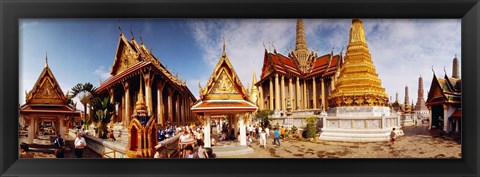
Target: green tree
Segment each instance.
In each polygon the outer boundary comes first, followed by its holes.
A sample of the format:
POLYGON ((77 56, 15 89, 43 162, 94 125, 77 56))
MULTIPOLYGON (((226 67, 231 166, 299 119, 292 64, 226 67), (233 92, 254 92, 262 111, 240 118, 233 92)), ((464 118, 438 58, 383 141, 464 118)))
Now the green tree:
POLYGON ((92 110, 94 113, 94 118, 100 125, 97 131, 99 131, 97 133, 99 138, 107 138, 108 130, 107 124, 110 122, 110 117, 112 116, 114 107, 112 103, 111 105, 110 99, 108 96, 102 99, 98 97, 93 98, 92 101, 92 110))
POLYGON ((79 83, 72 88, 70 94, 72 99, 78 96, 78 97, 84 108, 84 115, 83 119, 86 123, 87 105, 89 102, 90 104, 90 99, 89 95, 92 96, 93 96, 95 89, 95 87, 90 83, 88 82, 83 84, 79 83))
POLYGON ((306 129, 306 138, 316 138, 317 134, 316 136, 316 123, 318 119, 317 117, 309 117, 307 118, 306 119, 307 124, 306 129))
POLYGON ((269 118, 272 114, 273 116, 273 111, 271 110, 259 110, 255 115, 255 117, 254 115, 255 120, 260 122, 261 126, 265 127, 269 127, 270 125, 270 118, 269 118))

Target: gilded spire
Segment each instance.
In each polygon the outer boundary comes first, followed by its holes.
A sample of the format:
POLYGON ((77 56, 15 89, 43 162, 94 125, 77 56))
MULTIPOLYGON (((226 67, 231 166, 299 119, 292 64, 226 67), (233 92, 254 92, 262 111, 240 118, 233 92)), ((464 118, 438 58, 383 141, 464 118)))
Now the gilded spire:
POLYGON ((48 55, 46 51, 45 60, 45 67, 48 67, 48 55))
POLYGON ((452 71, 452 77, 456 79, 459 79, 460 78, 459 67, 459 62, 457 58, 457 57, 456 53, 455 56, 453 60, 452 71))
POLYGON ((387 106, 388 102, 388 97, 384 89, 381 85, 381 81, 377 73, 366 42, 363 25, 361 19, 353 19, 350 31, 349 41, 343 64, 341 67, 338 79, 335 83, 335 89, 329 97, 330 102, 333 107, 344 106, 354 106, 357 104, 353 101, 355 96, 356 95, 366 94, 366 96, 359 102, 362 102, 369 106, 387 106))
POLYGON ((223 39, 223 46, 222 57, 226 57, 226 42, 224 37, 223 39))
POLYGON ((296 57, 299 62, 299 66, 302 71, 305 72, 306 72, 308 64, 307 62, 309 55, 309 54, 307 46, 305 32, 304 27, 304 23, 302 19, 298 19, 296 27, 296 42, 295 51, 294 53, 296 57))
POLYGON ((141 88, 143 84, 141 75, 140 77, 140 87, 138 95, 136 104, 135 109, 138 111, 146 111, 147 109, 144 99, 142 88, 141 88))
POLYGON ((366 42, 364 30, 363 26, 362 21, 361 19, 353 19, 350 31, 349 45, 352 43, 357 43, 357 42, 366 44, 366 42))
POLYGON ((255 65, 254 67, 253 72, 252 85, 250 91, 251 91, 249 95, 249 99, 252 103, 256 104, 256 103, 258 99, 259 92, 256 86, 255 85, 257 82, 255 69, 255 65))

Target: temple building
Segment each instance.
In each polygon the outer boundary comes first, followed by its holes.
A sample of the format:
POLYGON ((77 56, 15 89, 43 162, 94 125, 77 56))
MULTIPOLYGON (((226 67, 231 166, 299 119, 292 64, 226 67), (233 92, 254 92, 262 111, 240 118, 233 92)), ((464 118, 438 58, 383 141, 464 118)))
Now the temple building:
POLYGON ((307 114, 312 115, 326 110, 329 105, 327 101, 331 91, 335 88, 334 85, 339 69, 342 64, 342 52, 334 55, 333 50, 325 55, 319 56, 312 50, 308 50, 306 40, 303 19, 298 19, 296 27, 296 45, 295 50, 285 55, 279 53, 275 50, 272 52, 265 50, 263 65, 260 79, 257 83, 255 74, 252 89, 258 89, 258 100, 253 100, 258 105, 260 110, 274 110, 274 117, 285 117, 287 110, 286 106, 287 100, 291 103, 294 115, 303 115, 307 114))
POLYGON ((178 74, 175 74, 164 66, 160 62, 145 46, 142 41, 140 44, 134 39, 133 33, 130 42, 121 31, 117 49, 110 72, 111 76, 100 85, 95 91, 102 96, 109 96, 111 102, 116 105, 115 113, 111 119, 115 126, 126 129, 134 112, 135 103, 137 102, 137 95, 141 89, 145 95, 145 102, 147 109, 147 115, 156 120, 154 124, 163 126, 168 123, 175 124, 186 124, 195 121, 196 117, 190 110, 191 105, 197 100, 186 85, 186 81, 178 78, 178 74))
POLYGON ((219 121, 225 117, 229 119, 229 123, 236 132, 239 128, 239 138, 240 146, 247 149, 246 128, 247 124, 251 123, 249 116, 258 109, 256 105, 250 101, 247 91, 243 86, 238 76, 232 66, 227 56, 225 49, 225 45, 224 43, 222 55, 217 64, 210 78, 205 87, 202 87, 199 83, 200 99, 192 106, 191 110, 198 115, 204 126, 204 139, 205 147, 211 147, 211 123, 212 119, 220 119, 219 121))
POLYGON ((415 105, 414 111, 416 116, 416 121, 419 122, 423 121, 424 120, 428 120, 430 116, 430 112, 426 104, 424 97, 423 80, 422 76, 419 77, 418 90, 418 94, 417 101, 415 105))
POLYGON ((63 92, 48 65, 48 59, 46 55, 45 62, 45 66, 31 91, 26 94, 25 104, 21 105, 19 109, 21 119, 28 124, 28 143, 32 144, 35 138, 39 135, 56 135, 61 134, 63 137, 67 131, 67 127, 73 125, 74 122, 79 122, 81 113, 76 108, 69 104, 69 101, 67 97, 63 92))
POLYGON ((362 20, 358 19, 353 19, 350 31, 349 41, 343 64, 341 66, 339 75, 337 80, 334 84, 335 88, 328 97, 330 108, 327 113, 322 112, 323 128, 319 138, 323 140, 364 142, 369 141, 388 141, 390 132, 395 127, 398 135, 403 135, 400 123, 400 117, 397 113, 392 113, 388 104, 388 97, 375 70, 375 66, 371 57, 367 44, 362 20))
POLYGON ((453 61, 452 77, 448 77, 446 70, 445 75, 442 79, 436 76, 435 72, 433 72, 433 77, 428 96, 426 103, 426 105, 430 110, 430 124, 429 129, 434 128, 441 129, 445 132, 448 133, 453 131, 458 132, 461 130, 461 120, 462 116, 461 105, 461 100, 462 94, 461 90, 462 80, 460 79, 459 68, 459 62, 456 56, 453 61))

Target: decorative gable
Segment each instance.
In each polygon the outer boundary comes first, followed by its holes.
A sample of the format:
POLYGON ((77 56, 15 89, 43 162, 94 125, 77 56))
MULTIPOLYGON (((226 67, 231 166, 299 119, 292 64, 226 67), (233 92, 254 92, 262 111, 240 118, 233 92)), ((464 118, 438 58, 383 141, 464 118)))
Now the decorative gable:
POLYGON ((211 90, 210 90, 209 94, 237 94, 239 93, 231 79, 226 73, 225 70, 222 70, 220 75, 216 78, 216 80, 213 85, 211 90))
POLYGON ((67 98, 66 98, 48 66, 46 66, 32 89, 26 96, 26 103, 31 104, 66 104, 67 98))
POLYGON ((115 57, 114 62, 110 70, 110 74, 112 75, 116 75, 129 68, 135 64, 138 63, 139 59, 139 55, 137 51, 130 45, 128 41, 122 33, 120 37, 115 57))

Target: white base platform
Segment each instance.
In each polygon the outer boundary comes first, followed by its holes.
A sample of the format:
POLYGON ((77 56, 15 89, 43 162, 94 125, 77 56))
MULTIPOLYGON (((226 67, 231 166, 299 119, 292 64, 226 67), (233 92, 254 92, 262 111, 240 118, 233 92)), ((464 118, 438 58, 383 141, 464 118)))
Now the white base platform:
MULTIPOLYGON (((336 141, 359 142, 368 142, 389 141, 390 139, 390 135, 391 129, 370 129, 372 130, 366 129, 327 129, 323 128, 319 138, 322 140, 336 141)), ((398 127, 397 129, 396 127, 396 132, 397 136, 403 136, 403 131, 398 127)))

